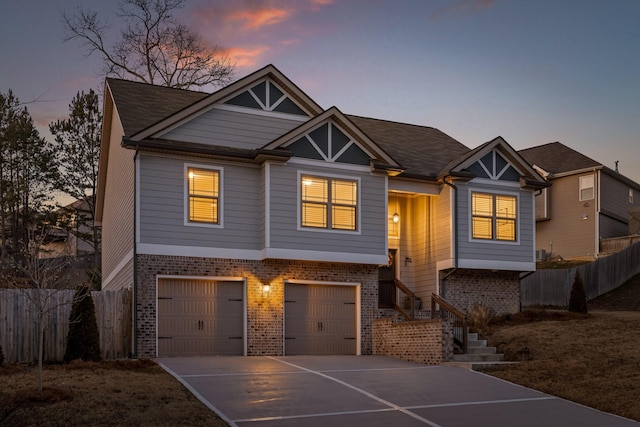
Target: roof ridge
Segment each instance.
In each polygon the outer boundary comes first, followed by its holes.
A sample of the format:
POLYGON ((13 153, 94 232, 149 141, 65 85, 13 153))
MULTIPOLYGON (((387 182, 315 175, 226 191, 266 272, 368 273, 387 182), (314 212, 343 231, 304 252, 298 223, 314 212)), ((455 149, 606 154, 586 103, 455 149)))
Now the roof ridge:
POLYGON ((108 81, 115 81, 135 84, 147 86, 155 88, 165 89, 169 90, 186 92, 193 93, 210 94, 210 92, 194 90, 190 89, 178 88, 151 83, 133 80, 123 79, 122 78, 106 77, 105 80, 108 81))
POLYGON ((344 114, 348 117, 351 117, 377 121, 382 122, 397 124, 407 126, 412 126, 422 128, 426 128, 436 130, 442 132, 441 130, 432 126, 422 125, 411 123, 401 122, 393 120, 384 119, 369 117, 362 116, 351 114, 344 114))

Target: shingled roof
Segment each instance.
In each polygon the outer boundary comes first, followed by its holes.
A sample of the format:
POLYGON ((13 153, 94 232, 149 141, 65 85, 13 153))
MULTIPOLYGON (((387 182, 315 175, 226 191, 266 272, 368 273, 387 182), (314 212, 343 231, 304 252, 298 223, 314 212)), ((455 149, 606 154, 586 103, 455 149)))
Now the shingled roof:
POLYGON ((125 136, 131 135, 204 98, 210 94, 206 93, 184 90, 112 78, 107 78, 106 81, 113 97, 125 132, 125 136))
POLYGON ((559 142, 554 142, 522 150, 518 152, 524 159, 532 165, 535 165, 552 174, 559 174, 591 168, 602 167, 602 164, 570 148, 559 142))
POLYGON ((349 115, 346 116, 370 138, 403 166, 407 169, 402 176, 426 177, 436 179, 445 166, 451 161, 469 152, 470 149, 446 134, 435 128, 349 115))

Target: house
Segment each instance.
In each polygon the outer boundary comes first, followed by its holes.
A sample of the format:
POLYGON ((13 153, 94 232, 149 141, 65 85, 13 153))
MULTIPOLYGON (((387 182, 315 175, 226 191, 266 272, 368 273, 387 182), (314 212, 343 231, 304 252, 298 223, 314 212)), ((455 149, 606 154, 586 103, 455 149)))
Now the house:
POLYGON ((92 242, 92 206, 85 200, 76 200, 57 210, 59 214, 58 225, 51 230, 50 235, 42 249, 41 256, 45 258, 67 256, 75 259, 79 259, 94 255, 96 251, 92 242))
POLYGON ((520 155, 524 158, 552 185, 539 193, 536 197, 536 218, 537 224, 536 247, 539 259, 551 256, 560 256, 566 259, 578 259, 593 260, 600 255, 600 240, 629 235, 629 222, 630 212, 640 207, 640 185, 627 177, 559 142, 555 142, 519 151, 520 155))
POLYGON ((271 64, 211 94, 169 88, 107 78, 96 215, 103 232, 102 266, 103 290, 132 288, 135 304, 135 356, 140 357, 213 354, 256 355, 329 354, 371 354, 373 319, 393 314, 403 295, 428 301, 433 292, 465 310, 480 302, 499 312, 519 311, 519 274, 535 269, 534 193, 548 185, 508 143, 499 137, 471 150, 437 129, 343 114, 336 106, 325 110, 271 64))

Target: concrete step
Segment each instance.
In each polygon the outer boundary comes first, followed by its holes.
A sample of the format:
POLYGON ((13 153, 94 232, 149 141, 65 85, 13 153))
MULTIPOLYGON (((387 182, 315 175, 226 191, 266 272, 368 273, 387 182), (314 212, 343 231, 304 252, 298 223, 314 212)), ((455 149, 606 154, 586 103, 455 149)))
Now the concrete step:
POLYGON ((453 362, 497 362, 503 360, 503 354, 456 354, 453 357, 453 362))
POLYGON ((478 347, 468 346, 467 349, 467 353, 470 354, 496 354, 496 347, 485 347, 487 346, 482 347, 478 347))
POLYGON ((468 338, 468 341, 477 341, 478 339, 478 334, 476 333, 469 333, 467 334, 468 338))
POLYGON ((468 340, 468 347, 486 347, 487 345, 487 340, 468 340))

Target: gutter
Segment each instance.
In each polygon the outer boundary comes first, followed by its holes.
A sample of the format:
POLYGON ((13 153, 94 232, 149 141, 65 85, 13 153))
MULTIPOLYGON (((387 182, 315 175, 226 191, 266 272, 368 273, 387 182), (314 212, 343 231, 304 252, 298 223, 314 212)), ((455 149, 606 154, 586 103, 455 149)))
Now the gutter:
POLYGON ((448 272, 445 276, 440 279, 440 295, 444 295, 444 283, 446 279, 457 271, 458 267, 459 250, 458 247, 458 187, 454 184, 446 179, 443 179, 443 183, 451 188, 452 188, 454 196, 454 224, 453 222, 454 230, 454 266, 452 270, 448 272))

